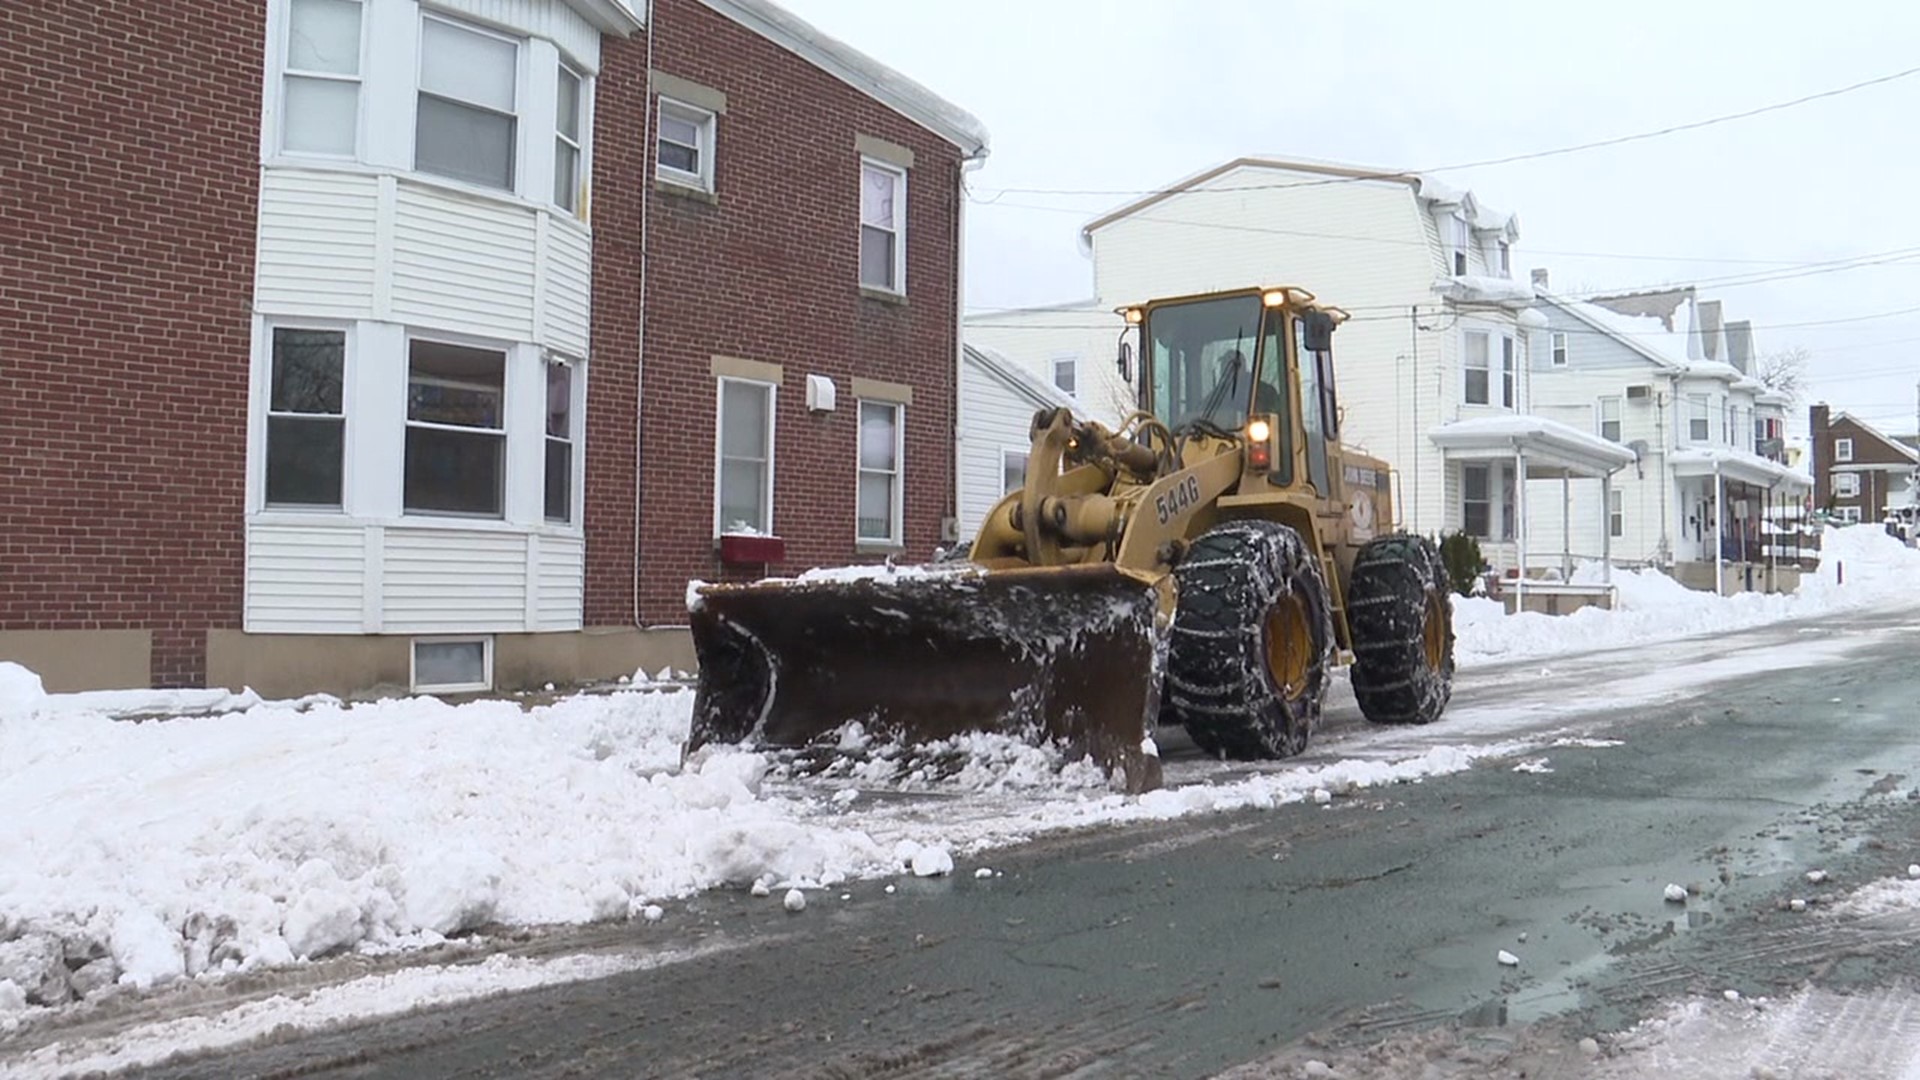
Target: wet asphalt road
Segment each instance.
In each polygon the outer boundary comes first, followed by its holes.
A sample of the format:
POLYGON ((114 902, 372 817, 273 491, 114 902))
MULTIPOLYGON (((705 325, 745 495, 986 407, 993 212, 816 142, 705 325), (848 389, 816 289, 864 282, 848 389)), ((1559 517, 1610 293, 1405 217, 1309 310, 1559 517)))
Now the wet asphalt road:
MULTIPOLYGON (((1821 665, 1741 673, 1684 697, 1585 714, 1586 734, 1623 740, 1615 747, 1557 747, 1527 755, 1552 772, 1515 771, 1513 758, 1415 784, 1360 790, 1325 807, 1308 804, 1063 836, 992 855, 998 877, 974 879, 968 862, 950 879, 857 883, 793 916, 744 892, 712 891, 634 938, 730 948, 665 968, 413 1015, 151 1072, 151 1076, 914 1076, 1205 1076, 1304 1036, 1350 1045, 1424 1025, 1627 1024, 1662 999, 1690 992, 1777 993, 1807 978, 1862 985, 1920 973, 1919 950, 1848 939, 1783 909, 1787 896, 1815 895, 1802 874, 1822 866, 1838 891, 1920 861, 1920 803, 1905 797, 1920 777, 1920 631, 1910 613, 1866 619, 1856 631, 1803 623, 1719 639, 1700 651, 1729 657, 1751 648, 1858 647, 1821 665), (1669 881, 1696 891, 1684 906, 1662 898, 1669 881)), ((1518 708, 1608 694, 1605 660, 1560 663, 1557 677, 1533 679, 1520 667, 1463 682, 1456 709, 1487 702, 1518 708)))

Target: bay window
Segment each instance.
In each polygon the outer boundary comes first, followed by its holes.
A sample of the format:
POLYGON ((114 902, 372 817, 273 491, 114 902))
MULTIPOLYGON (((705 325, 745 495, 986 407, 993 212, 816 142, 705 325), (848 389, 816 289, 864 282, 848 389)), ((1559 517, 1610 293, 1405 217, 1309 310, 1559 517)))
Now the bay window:
POLYGON ((1510 410, 1516 406, 1517 378, 1515 343, 1513 338, 1504 335, 1500 338, 1502 346, 1502 405, 1510 410))
POLYGON ((342 503, 344 433, 343 385, 346 336, 343 331, 278 327, 272 330, 265 472, 267 505, 276 506, 340 507, 342 503))
POLYGON ((510 191, 515 188, 515 148, 517 128, 518 44, 511 39, 433 16, 423 17, 415 133, 415 168, 420 171, 510 191))
POLYGON ((417 339, 410 342, 405 444, 403 507, 407 513, 437 513, 502 517, 505 462, 504 396, 506 354, 502 351, 417 339))
POLYGON ((555 164, 553 202, 567 211, 579 214, 585 185, 582 154, 583 82, 579 75, 562 65, 558 70, 555 133, 555 164))
POLYGON ((1688 440, 1697 443, 1707 443, 1710 439, 1710 401, 1707 395, 1688 395, 1688 440))
POLYGON ((1467 404, 1490 404, 1491 369, 1490 364, 1490 335, 1482 331, 1470 331, 1465 334, 1464 385, 1464 399, 1467 404))
POLYGON ((285 152, 351 158, 357 153, 362 29, 362 8, 359 0, 294 0, 290 3, 282 89, 284 115, 280 145, 285 152))
POLYGON ((546 403, 543 514, 548 522, 569 523, 573 520, 572 505, 574 466, 574 367, 565 361, 551 359, 546 362, 546 403))

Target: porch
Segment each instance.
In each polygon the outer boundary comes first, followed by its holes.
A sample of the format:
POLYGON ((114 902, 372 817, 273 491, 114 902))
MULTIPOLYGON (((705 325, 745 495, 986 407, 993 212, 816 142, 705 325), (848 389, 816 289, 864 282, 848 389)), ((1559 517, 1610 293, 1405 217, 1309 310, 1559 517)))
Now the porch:
POLYGON ((1670 459, 1680 511, 1681 531, 1675 542, 1673 576, 1687 587, 1729 595, 1743 591, 1786 592, 1797 588, 1806 559, 1800 543, 1787 544, 1814 484, 1811 475, 1745 451, 1729 448, 1692 448, 1675 452, 1670 459))

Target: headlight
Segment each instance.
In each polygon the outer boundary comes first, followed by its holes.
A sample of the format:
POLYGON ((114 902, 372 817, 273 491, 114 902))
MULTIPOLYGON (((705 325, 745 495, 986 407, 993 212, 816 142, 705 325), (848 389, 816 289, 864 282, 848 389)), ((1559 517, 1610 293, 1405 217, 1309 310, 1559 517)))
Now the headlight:
POLYGON ((1269 423, 1263 419, 1255 419, 1249 423, 1246 432, 1249 442, 1264 443, 1270 438, 1271 430, 1269 423))

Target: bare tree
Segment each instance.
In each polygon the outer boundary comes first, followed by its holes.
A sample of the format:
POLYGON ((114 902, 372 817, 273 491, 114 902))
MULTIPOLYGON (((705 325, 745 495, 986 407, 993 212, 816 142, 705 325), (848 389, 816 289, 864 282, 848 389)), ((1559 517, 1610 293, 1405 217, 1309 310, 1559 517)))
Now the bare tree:
POLYGON ((1772 390, 1798 403, 1806 387, 1807 369, 1811 356, 1810 351, 1802 345, 1765 353, 1760 356, 1756 373, 1759 380, 1772 390))

